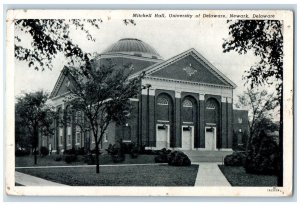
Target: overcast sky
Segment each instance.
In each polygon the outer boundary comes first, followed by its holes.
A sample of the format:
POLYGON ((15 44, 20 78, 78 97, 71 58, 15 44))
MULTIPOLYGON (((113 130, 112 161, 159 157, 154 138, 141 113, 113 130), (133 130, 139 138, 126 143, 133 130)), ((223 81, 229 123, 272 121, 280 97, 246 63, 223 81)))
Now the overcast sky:
MULTIPOLYGON (((136 26, 130 25, 126 25, 119 19, 109 19, 101 18, 105 21, 101 25, 100 30, 90 29, 91 33, 96 38, 96 42, 91 42, 86 39, 83 33, 75 30, 72 34, 72 38, 84 51, 100 53, 110 45, 122 38, 137 38, 149 44, 166 60, 191 48, 195 48, 199 52, 209 61, 238 86, 234 91, 234 100, 237 100, 236 95, 245 90, 244 83, 246 82, 242 78, 244 71, 249 69, 257 61, 253 54, 240 55, 235 52, 223 53, 222 48, 223 39, 228 37, 228 25, 225 19, 177 19, 173 20, 167 19, 162 20, 153 19, 149 20, 144 18, 136 19, 136 26)), ((16 61, 15 68, 15 95, 19 95, 23 92, 35 91, 41 89, 51 92, 63 66, 66 62, 61 54, 59 57, 54 60, 54 67, 52 71, 48 70, 42 71, 36 71, 32 68, 28 68, 27 63, 16 61)))

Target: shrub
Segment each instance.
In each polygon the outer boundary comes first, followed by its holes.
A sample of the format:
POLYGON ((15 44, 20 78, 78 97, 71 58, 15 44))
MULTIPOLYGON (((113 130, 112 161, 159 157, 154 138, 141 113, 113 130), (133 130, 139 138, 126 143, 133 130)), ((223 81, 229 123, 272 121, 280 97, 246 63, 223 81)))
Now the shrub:
POLYGON ((277 174, 279 166, 279 149, 277 143, 269 136, 263 131, 260 133, 258 137, 254 137, 250 145, 249 146, 248 151, 245 162, 245 166, 244 166, 247 173, 261 174, 265 174, 270 175, 277 174))
POLYGON ((68 155, 76 155, 76 151, 75 148, 70 149, 66 150, 63 152, 63 154, 68 155))
POLYGON ((190 166, 191 164, 191 162, 187 155, 185 154, 181 151, 175 151, 171 152, 168 156, 168 163, 169 165, 178 166, 190 166))
POLYGON ((119 163, 124 161, 125 159, 125 154, 122 154, 121 152, 119 153, 118 153, 114 155, 112 155, 112 159, 114 163, 119 163))
POLYGON ((30 154, 30 150, 23 148, 17 148, 15 152, 15 155, 18 156, 25 156, 30 154))
POLYGON ((65 154, 63 157, 63 158, 66 163, 70 163, 76 161, 77 158, 75 154, 65 154))
POLYGON ((62 156, 58 154, 54 154, 56 155, 53 155, 53 160, 56 161, 61 161, 62 160, 62 156))
POLYGON ((96 164, 96 155, 91 153, 86 155, 85 154, 84 161, 84 162, 88 164, 88 165, 92 165, 96 164))
POLYGON ((85 155, 86 153, 85 148, 84 147, 80 147, 82 148, 78 148, 76 151, 76 154, 79 155, 85 155))
POLYGON ((166 150, 168 149, 164 148, 158 151, 157 152, 158 156, 156 156, 154 160, 155 160, 156 163, 168 163, 168 156, 171 152, 171 150, 166 150))
POLYGON ((224 159, 224 164, 227 166, 243 166, 245 162, 246 156, 245 152, 233 152, 233 154, 227 155, 224 159))
POLYGON ((46 147, 42 146, 40 149, 40 154, 43 156, 47 156, 49 153, 49 149, 46 147))
POLYGON ((138 157, 139 150, 137 146, 134 144, 133 143, 133 147, 132 147, 130 152, 131 158, 135 158, 134 159, 138 157))

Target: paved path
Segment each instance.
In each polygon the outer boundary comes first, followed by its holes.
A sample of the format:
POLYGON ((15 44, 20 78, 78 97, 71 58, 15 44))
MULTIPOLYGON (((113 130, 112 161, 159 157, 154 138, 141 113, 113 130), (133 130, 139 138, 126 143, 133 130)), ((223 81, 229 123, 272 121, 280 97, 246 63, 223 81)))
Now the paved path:
POLYGON ((49 181, 44 179, 29 175, 15 171, 15 182, 24 186, 69 186, 67 185, 61 184, 49 181))
POLYGON ((196 163, 199 164, 199 167, 195 183, 195 186, 224 186, 231 187, 230 183, 227 180, 217 165, 222 163, 214 163, 202 162, 200 163, 196 163))

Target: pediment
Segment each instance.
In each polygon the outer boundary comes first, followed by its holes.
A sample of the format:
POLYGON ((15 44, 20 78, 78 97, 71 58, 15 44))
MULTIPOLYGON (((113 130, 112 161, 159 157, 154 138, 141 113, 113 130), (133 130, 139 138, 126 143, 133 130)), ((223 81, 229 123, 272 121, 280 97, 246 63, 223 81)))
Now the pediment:
POLYGON ((67 93, 68 91, 68 85, 69 87, 71 83, 70 82, 65 71, 66 71, 67 68, 65 66, 61 73, 56 83, 52 92, 51 93, 50 98, 53 98, 67 93))
POLYGON ((237 86, 210 63, 201 55, 193 49, 191 49, 170 59, 146 71, 147 76, 155 77, 159 78, 179 80, 199 83, 233 87, 234 88, 237 86))

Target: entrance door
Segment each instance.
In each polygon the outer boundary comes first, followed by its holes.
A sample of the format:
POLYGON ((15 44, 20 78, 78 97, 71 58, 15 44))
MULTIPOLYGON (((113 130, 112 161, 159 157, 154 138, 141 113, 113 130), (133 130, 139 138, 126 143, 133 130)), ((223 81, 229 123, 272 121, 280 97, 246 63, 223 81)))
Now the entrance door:
POLYGON ((163 124, 157 124, 156 131, 156 145, 157 149, 168 148, 169 144, 169 125, 163 124))
POLYGON ((205 130, 205 149, 208 150, 215 150, 216 148, 216 127, 206 127, 205 130))
POLYGON ((191 150, 193 147, 194 131, 194 126, 182 126, 182 149, 187 150, 191 150))

